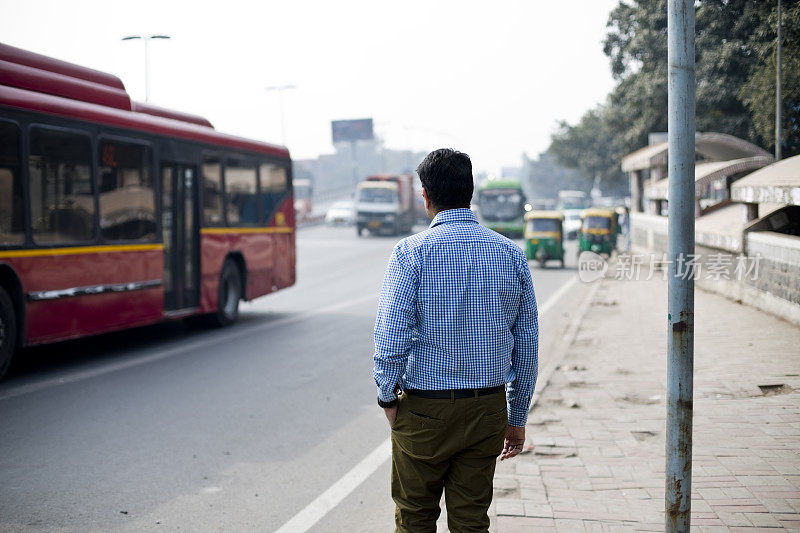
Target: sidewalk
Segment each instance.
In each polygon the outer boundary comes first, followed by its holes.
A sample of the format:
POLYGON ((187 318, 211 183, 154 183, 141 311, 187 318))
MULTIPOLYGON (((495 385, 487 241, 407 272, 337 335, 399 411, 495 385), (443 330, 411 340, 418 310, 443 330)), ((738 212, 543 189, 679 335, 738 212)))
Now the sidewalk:
MULTIPOLYGON (((497 533, 564 531, 663 531, 665 440, 666 326, 666 284, 658 275, 651 281, 602 280, 572 342, 530 415, 526 433, 533 450, 498 465, 494 488, 497 533)), ((698 531, 765 531, 772 527, 800 532, 800 330, 786 322, 714 294, 696 290, 696 304, 692 527, 698 531)))

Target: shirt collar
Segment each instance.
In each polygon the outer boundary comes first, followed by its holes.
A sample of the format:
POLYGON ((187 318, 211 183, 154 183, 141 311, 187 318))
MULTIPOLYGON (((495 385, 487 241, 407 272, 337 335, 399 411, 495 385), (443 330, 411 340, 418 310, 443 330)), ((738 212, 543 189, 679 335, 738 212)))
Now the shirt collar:
POLYGON ((477 218, 471 210, 467 208, 459 208, 455 209, 449 209, 439 212, 433 219, 429 227, 432 228, 439 225, 460 222, 478 223, 477 218))

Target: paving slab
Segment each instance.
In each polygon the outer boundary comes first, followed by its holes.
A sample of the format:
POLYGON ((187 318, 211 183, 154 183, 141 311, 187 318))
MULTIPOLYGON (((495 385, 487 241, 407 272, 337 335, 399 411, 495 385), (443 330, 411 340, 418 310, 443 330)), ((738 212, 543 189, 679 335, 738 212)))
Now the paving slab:
MULTIPOLYGON (((667 321, 667 284, 657 277, 647 281, 603 279, 595 290, 568 346, 555 363, 545 389, 539 390, 526 430, 526 453, 497 469, 503 485, 496 492, 497 532, 534 531, 664 531, 665 402, 667 321), (513 490, 513 499, 500 500, 513 490)), ((800 529, 800 328, 758 310, 698 289, 695 296, 695 350, 692 524, 699 532, 749 532, 800 529)), ((540 353, 544 362, 550 354, 540 353)))

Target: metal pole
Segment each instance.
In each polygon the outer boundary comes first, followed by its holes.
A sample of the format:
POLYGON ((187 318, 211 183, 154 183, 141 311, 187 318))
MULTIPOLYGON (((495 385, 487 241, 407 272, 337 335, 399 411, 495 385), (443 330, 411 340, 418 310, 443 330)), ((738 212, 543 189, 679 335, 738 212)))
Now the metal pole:
POLYGON ((776 117, 775 140, 775 159, 780 160, 782 156, 781 152, 782 136, 782 124, 781 93, 782 71, 782 28, 782 1, 778 0, 777 42, 776 49, 776 117))
POLYGON ((357 141, 353 140, 351 143, 351 156, 353 172, 353 177, 354 185, 357 186, 359 182, 359 168, 357 156, 356 151, 357 145, 357 141))
POLYGON ((670 271, 668 293, 668 346, 665 521, 667 533, 688 532, 690 528, 693 395, 694 274, 686 263, 694 254, 695 187, 694 177, 695 143, 695 19, 694 0, 668 0, 668 150, 669 208, 668 218, 670 271))
POLYGON ((286 127, 284 103, 284 91, 297 88, 293 85, 284 85, 280 86, 272 86, 264 88, 267 91, 278 91, 279 110, 281 131, 281 141, 284 146, 286 145, 286 127))
POLYGON ((150 38, 144 36, 143 41, 144 41, 145 55, 145 102, 149 104, 150 84, 150 78, 149 55, 149 44, 150 38))
POLYGON ((171 37, 167 35, 153 35, 148 37, 146 36, 132 35, 134 36, 127 36, 122 38, 122 41, 138 40, 140 39, 144 41, 144 50, 145 72, 145 102, 149 104, 150 82, 149 50, 149 41, 152 39, 170 39, 171 37))
POLYGON ((284 99, 283 97, 284 89, 282 88, 278 90, 279 100, 280 115, 281 129, 281 133, 282 145, 286 147, 286 127, 284 109, 284 99))

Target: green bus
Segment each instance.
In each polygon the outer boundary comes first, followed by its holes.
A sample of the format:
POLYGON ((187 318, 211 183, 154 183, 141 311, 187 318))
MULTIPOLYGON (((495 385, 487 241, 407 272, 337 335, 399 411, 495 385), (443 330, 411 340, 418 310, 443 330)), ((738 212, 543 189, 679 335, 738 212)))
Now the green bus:
POLYGON ((515 179, 490 179, 482 184, 477 190, 477 201, 479 220, 484 226, 510 238, 522 238, 524 231, 524 219, 526 202, 524 193, 520 182, 515 179))

